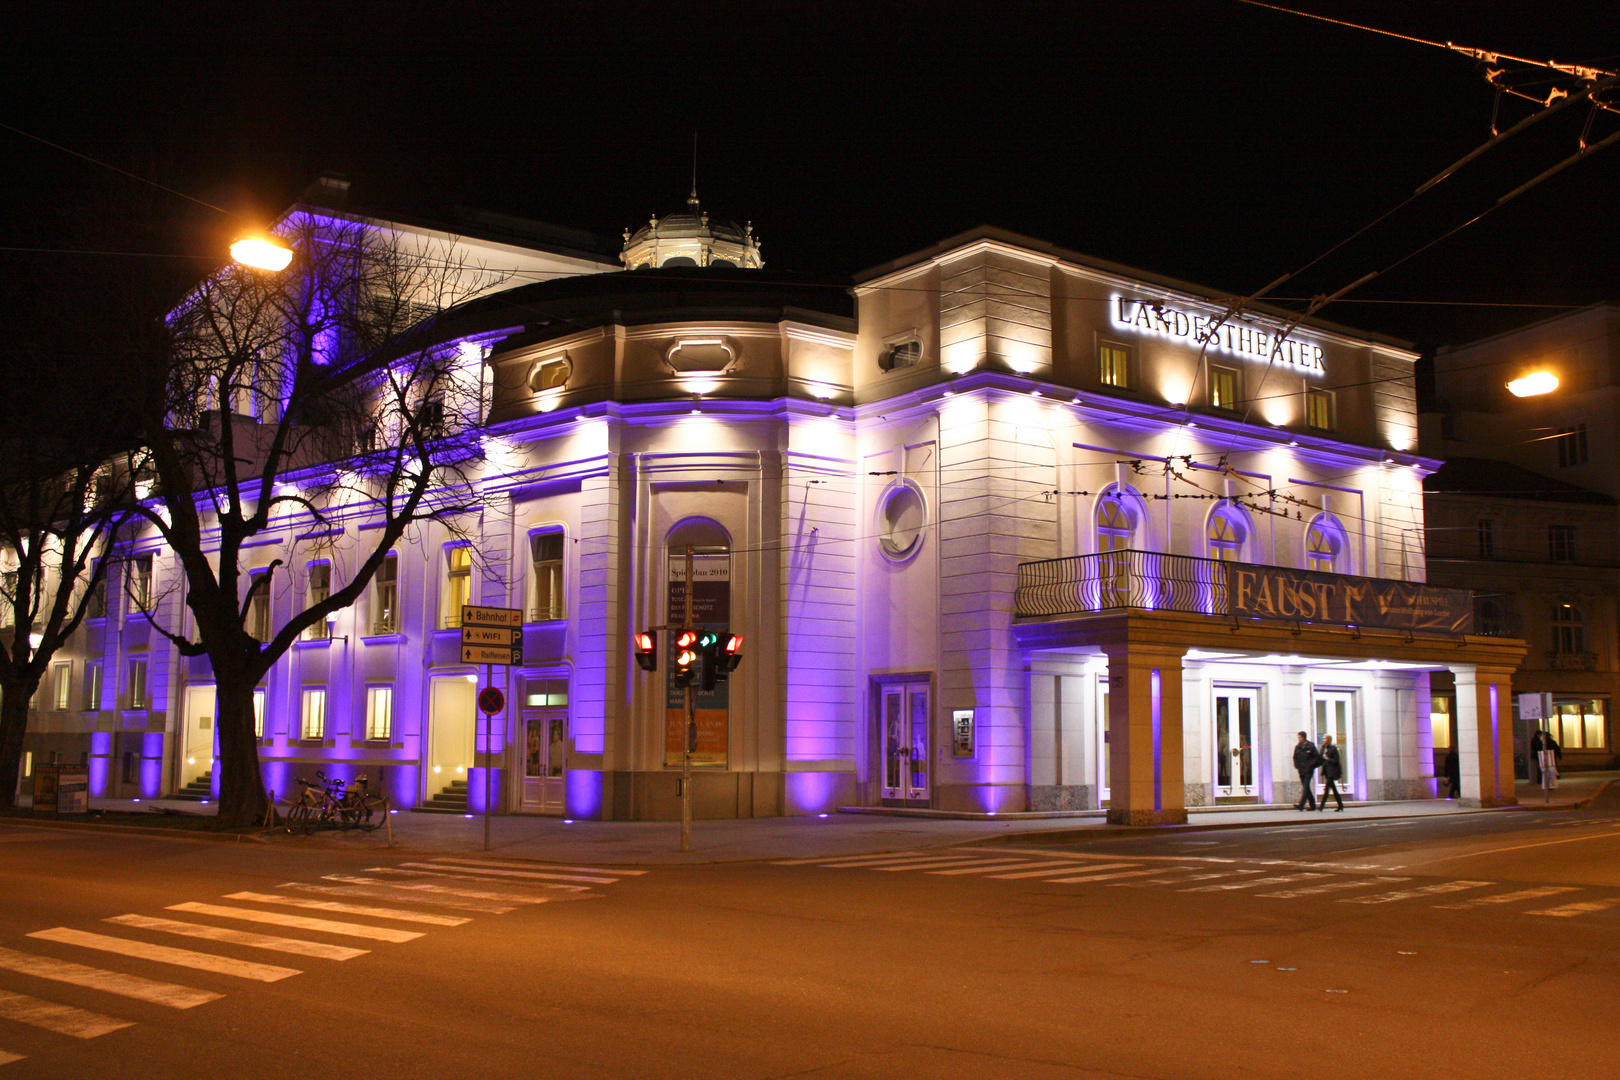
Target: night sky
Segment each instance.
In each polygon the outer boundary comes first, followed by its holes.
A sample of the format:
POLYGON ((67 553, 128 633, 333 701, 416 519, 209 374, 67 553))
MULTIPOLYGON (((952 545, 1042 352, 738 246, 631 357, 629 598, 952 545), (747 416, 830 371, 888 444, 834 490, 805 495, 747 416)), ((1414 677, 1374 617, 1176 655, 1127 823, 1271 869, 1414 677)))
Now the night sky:
MULTIPOLYGON (((777 2, 746 4, 61 4, 12 28, 1 121, 231 211, 214 211, 1 129, 7 201, 0 245, 141 253, 131 256, 0 252, 12 365, 31 326, 116 317, 208 270, 234 233, 271 219, 321 172, 347 174, 358 201, 436 219, 457 203, 587 229, 609 238, 682 205, 690 180, 693 130, 698 130, 698 187, 707 210, 754 222, 769 272, 792 271, 839 280, 984 222, 1083 252, 1235 292, 1250 292, 1339 242, 1488 137, 1494 97, 1475 62, 1453 52, 1224 0, 1194 2, 839 4, 777 2)), ((1614 212, 1620 145, 1597 153, 1323 312, 1323 317, 1432 345, 1480 336, 1598 299, 1620 299, 1620 228, 1614 212)), ((1581 104, 1493 152, 1275 293, 1289 299, 1333 290, 1420 247, 1574 151, 1589 110, 1581 104)), ((1611 3, 1513 5, 1299 0, 1297 7, 1423 38, 1620 69, 1620 22, 1611 3)), ((1620 129, 1620 115, 1597 116, 1592 139, 1620 129)), ((1550 85, 1534 71, 1516 77, 1537 94, 1550 85)), ((1503 126, 1531 109, 1504 100, 1503 126)))

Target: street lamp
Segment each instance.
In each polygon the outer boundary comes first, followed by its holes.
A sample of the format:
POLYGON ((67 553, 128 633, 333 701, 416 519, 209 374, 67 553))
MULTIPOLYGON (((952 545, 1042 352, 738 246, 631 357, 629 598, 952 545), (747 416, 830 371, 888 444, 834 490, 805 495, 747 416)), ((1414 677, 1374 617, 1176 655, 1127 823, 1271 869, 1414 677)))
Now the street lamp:
POLYGON ((1559 384, 1557 376, 1547 371, 1538 371, 1507 382, 1506 387, 1513 395, 1520 398, 1547 394, 1555 390, 1559 384))
POLYGON ((237 240, 231 245, 230 252, 234 261, 249 267, 276 272, 283 270, 289 265, 292 258, 292 250, 278 239, 268 236, 254 236, 237 240))

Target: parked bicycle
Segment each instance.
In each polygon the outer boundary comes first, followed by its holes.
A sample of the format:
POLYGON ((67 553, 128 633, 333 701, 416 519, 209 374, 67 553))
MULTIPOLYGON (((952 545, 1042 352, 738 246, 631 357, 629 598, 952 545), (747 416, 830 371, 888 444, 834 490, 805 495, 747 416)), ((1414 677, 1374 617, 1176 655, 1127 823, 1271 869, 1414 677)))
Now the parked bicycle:
POLYGON ((328 779, 323 772, 316 772, 320 784, 296 778, 303 790, 284 816, 288 832, 308 833, 323 827, 358 828, 369 832, 383 824, 390 809, 387 797, 370 791, 368 778, 363 774, 356 777, 352 785, 340 779, 328 779))

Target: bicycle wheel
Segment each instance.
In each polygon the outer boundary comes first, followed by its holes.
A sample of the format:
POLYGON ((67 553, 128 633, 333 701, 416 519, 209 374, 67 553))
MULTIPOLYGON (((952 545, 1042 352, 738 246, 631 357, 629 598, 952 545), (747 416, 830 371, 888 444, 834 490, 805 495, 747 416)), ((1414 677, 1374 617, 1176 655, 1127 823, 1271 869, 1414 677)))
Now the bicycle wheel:
POLYGON ((368 795, 362 798, 359 809, 360 818, 358 826, 367 831, 372 831, 381 826, 384 822, 389 811, 388 800, 382 795, 368 795))
POLYGON ((309 833, 309 807, 301 802, 290 807, 285 816, 286 829, 290 833, 309 833))

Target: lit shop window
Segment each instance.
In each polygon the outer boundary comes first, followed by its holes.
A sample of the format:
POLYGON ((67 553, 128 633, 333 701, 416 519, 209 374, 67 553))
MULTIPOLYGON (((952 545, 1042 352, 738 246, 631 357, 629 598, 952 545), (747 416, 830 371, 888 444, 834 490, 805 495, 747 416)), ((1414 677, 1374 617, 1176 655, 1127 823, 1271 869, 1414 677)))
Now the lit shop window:
POLYGON ((1432 697, 1430 717, 1433 748, 1441 750, 1448 749, 1452 746, 1453 704, 1453 697, 1437 694, 1432 697))
POLYGON ((1554 715, 1546 721, 1549 730, 1563 750, 1607 750, 1609 745, 1607 726, 1608 699, 1604 698, 1571 698, 1557 697, 1554 703, 1554 715))

